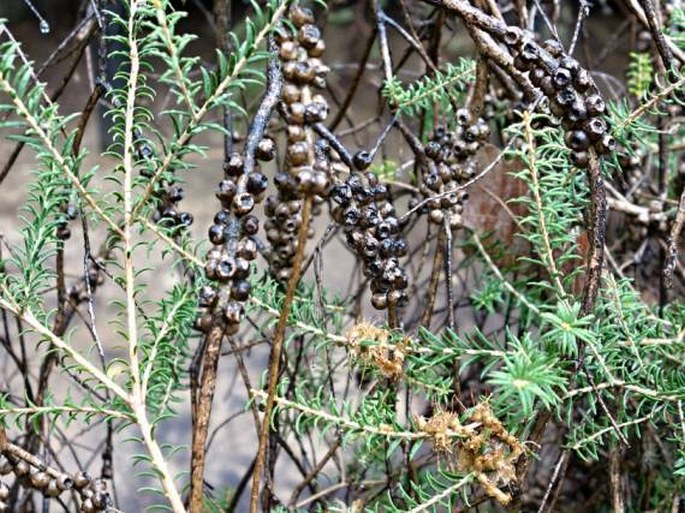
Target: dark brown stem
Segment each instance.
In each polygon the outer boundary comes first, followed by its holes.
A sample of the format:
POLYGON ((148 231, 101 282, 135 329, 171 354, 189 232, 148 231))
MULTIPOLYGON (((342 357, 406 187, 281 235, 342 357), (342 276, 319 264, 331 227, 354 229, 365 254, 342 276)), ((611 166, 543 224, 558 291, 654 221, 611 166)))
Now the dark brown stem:
POLYGON ((282 347, 289 316, 295 294, 300 278, 300 272, 304 258, 307 235, 311 216, 312 198, 308 197, 304 199, 302 210, 302 221, 299 229, 297 250, 293 262, 291 275, 288 281, 285 297, 278 323, 275 330, 269 364, 269 378, 267 390, 267 396, 261 428, 260 437, 253 478, 250 507, 250 513, 258 513, 260 483, 266 460, 266 456, 270 423, 270 419, 275 401, 276 386, 278 381, 282 347))

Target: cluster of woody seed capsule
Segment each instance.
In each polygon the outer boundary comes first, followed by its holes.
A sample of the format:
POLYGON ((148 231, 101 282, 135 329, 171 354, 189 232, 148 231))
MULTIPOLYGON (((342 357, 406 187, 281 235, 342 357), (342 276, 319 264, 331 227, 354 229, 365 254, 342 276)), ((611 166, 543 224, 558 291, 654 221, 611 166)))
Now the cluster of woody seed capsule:
POLYGON ((398 260, 407 254, 407 244, 402 234, 401 226, 393 205, 390 201, 387 186, 379 182, 375 174, 369 172, 365 174, 355 173, 349 176, 346 181, 335 185, 331 191, 331 198, 336 205, 332 211, 333 219, 344 227, 348 244, 362 259, 364 266, 364 274, 371 280, 372 304, 376 309, 384 309, 390 306, 403 306, 407 299, 405 290, 408 284, 406 272, 398 260))
MULTIPOLYGON (((255 237, 259 228, 259 222, 256 216, 251 214, 256 204, 263 200, 268 184, 268 179, 262 172, 257 162, 252 172, 246 173, 244 156, 234 152, 224 164, 225 179, 220 182, 216 194, 222 205, 222 209, 216 214, 208 232, 209 240, 215 247, 207 253, 205 272, 208 279, 216 284, 203 286, 199 293, 199 306, 205 309, 195 325, 199 330, 205 331, 217 323, 224 326, 228 335, 236 332, 244 314, 244 303, 249 297, 251 288, 249 280, 250 262, 256 259, 258 252, 258 243, 255 237)), ((274 159, 276 150, 274 139, 265 137, 257 144, 255 155, 257 161, 269 161, 274 159)))
POLYGON ((608 132, 608 127, 604 117, 606 106, 589 72, 581 67, 578 61, 564 54, 558 42, 554 40, 547 41, 541 46, 536 43, 532 33, 509 26, 504 37, 505 41, 514 54, 514 65, 518 70, 529 73, 529 79, 534 86, 539 87, 549 100, 550 111, 560 119, 566 132, 565 142, 572 151, 571 157, 574 164, 582 168, 587 167, 589 160, 589 150, 592 146, 600 155, 612 152, 616 146, 615 140, 608 132))
POLYGON ((329 70, 320 59, 325 48, 319 29, 313 24, 314 18, 310 10, 294 5, 289 12, 289 18, 296 30, 295 34, 283 27, 276 34, 284 81, 279 108, 287 123, 287 143, 285 171, 277 174, 273 180, 279 194, 267 198, 265 212, 268 219, 265 223, 267 238, 271 246, 266 252, 272 274, 280 281, 285 281, 289 278, 297 248, 297 238, 302 219, 303 198, 310 197, 315 207, 314 215, 330 189, 328 161, 316 151, 316 138, 311 126, 325 120, 328 114, 328 104, 324 97, 314 90, 326 88, 326 76, 329 70))
MULTIPOLYGON (((95 513, 107 510, 112 506, 112 501, 105 484, 101 479, 93 479, 87 472, 80 472, 73 476, 37 467, 24 460, 9 454, 0 454, 0 475, 7 475, 13 473, 24 486, 40 491, 47 497, 58 497, 62 492, 70 490, 76 491, 81 496, 81 506, 80 511, 84 513, 95 513)), ((0 482, 0 511, 10 511, 6 502, 9 498, 10 490, 5 483, 0 482)))
POLYGON ((429 199, 428 208, 430 221, 436 224, 442 224, 447 213, 451 227, 461 227, 463 204, 469 195, 459 187, 466 181, 473 177, 475 172, 471 158, 489 137, 490 130, 485 120, 479 119, 474 123, 471 122, 471 115, 463 108, 457 113, 458 129, 452 133, 443 127, 437 127, 428 143, 424 146, 424 152, 430 164, 421 168, 421 179, 420 190, 424 197, 429 199))

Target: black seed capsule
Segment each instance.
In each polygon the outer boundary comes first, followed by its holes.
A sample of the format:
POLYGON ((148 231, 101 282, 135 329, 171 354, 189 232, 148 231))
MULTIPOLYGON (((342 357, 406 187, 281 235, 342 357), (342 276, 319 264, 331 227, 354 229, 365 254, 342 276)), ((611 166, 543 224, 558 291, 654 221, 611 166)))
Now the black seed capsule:
POLYGON ((170 201, 176 203, 184 199, 185 195, 185 191, 179 185, 175 185, 170 188, 168 195, 170 201))
POLYGON ((208 231, 208 237, 212 244, 216 245, 220 245, 225 242, 224 235, 224 229, 223 225, 212 224, 208 231))
POLYGON ((227 210, 220 210, 215 214, 214 219, 214 223, 217 224, 226 224, 230 218, 230 212, 227 210))
POLYGON ((331 191, 331 197, 334 202, 342 206, 348 205, 352 199, 352 191, 348 184, 336 184, 331 191))
POLYGON ((353 163, 356 169, 360 171, 366 170, 370 165, 373 159, 370 153, 362 150, 356 153, 353 157, 353 163))
POLYGON ((198 295, 198 302, 200 307, 210 307, 214 305, 218 298, 217 290, 210 286, 205 285, 201 288, 198 295))
POLYGON ((274 140, 270 137, 266 137, 261 139, 257 146, 255 154, 256 158, 263 161, 272 161, 275 157, 276 149, 276 145, 274 140))
POLYGON ((250 270, 250 266, 249 261, 243 258, 236 258, 235 261, 236 269, 234 277, 236 279, 244 279, 248 277, 250 270))
POLYGON ((539 48, 535 42, 531 39, 526 38, 522 43, 521 49, 520 56, 523 60, 529 63, 535 63, 539 58, 539 48))
POLYGON ((256 195, 260 194, 266 190, 268 186, 268 179, 264 174, 257 172, 250 174, 248 178, 246 188, 249 193, 256 195))
POLYGON ((184 227, 188 227, 192 225, 194 218, 192 214, 188 212, 181 212, 176 216, 176 221, 177 225, 184 227))
POLYGON ((349 207, 343 212, 343 217, 345 226, 349 227, 353 227, 358 225, 361 218, 359 210, 355 207, 349 207))
POLYGON ((241 281, 233 282, 230 294, 232 299, 238 301, 245 301, 249 298, 249 294, 251 289, 250 283, 247 281, 241 281))
POLYGON ((580 151, 585 150, 589 147, 590 141, 585 131, 581 130, 574 130, 567 133, 565 139, 566 144, 574 151, 580 151))
POLYGON ((532 84, 536 87, 540 86, 543 79, 545 78, 546 74, 544 70, 540 68, 536 67, 531 70, 529 74, 529 78, 532 84))

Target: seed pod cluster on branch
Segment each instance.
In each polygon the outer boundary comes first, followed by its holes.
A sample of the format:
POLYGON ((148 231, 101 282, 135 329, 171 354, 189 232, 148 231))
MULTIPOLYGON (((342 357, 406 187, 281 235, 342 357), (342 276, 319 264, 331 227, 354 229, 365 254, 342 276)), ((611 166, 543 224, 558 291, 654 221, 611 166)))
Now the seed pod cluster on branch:
POLYGON ((251 165, 246 165, 246 157, 237 152, 230 155, 224 166, 224 178, 218 185, 216 194, 223 208, 217 212, 208 231, 208 236, 214 247, 207 253, 205 271, 206 277, 215 284, 202 287, 199 293, 199 306, 206 309, 197 322, 197 328, 204 331, 216 323, 224 325, 227 333, 232 334, 236 332, 244 314, 244 303, 249 297, 251 287, 249 281, 250 263, 257 258, 258 250, 257 233, 259 229, 259 219, 251 214, 256 204, 263 200, 269 179, 261 172, 259 161, 271 161, 275 156, 275 143, 272 138, 265 137, 258 142, 251 165))
MULTIPOLYGON (((4 476, 13 473, 23 486, 42 492, 45 497, 57 497, 65 491, 75 491, 81 497, 81 504, 80 511, 84 513, 94 513, 104 511, 111 507, 113 503, 104 481, 100 479, 95 479, 86 472, 80 472, 72 476, 43 465, 36 464, 32 455, 28 455, 31 460, 20 457, 21 450, 9 450, 0 455, 0 475, 4 476)), ((4 483, 0 481, 0 511, 9 511, 9 506, 7 502, 10 497, 10 488, 4 483)))
MULTIPOLYGON (((162 177, 159 182, 155 187, 153 194, 157 211, 153 215, 153 222, 162 223, 169 228, 188 227, 192 224, 194 219, 192 214, 188 212, 179 211, 178 205, 185 197, 185 192, 179 184, 175 183, 173 176, 171 180, 162 177)), ((140 143, 137 150, 138 159, 150 161, 154 152, 147 143, 140 143)), ((154 166, 144 166, 141 171, 141 175, 146 178, 153 178, 154 174, 154 166)), ((135 134, 138 139, 140 134, 135 134)), ((173 175, 173 170, 169 173, 173 175)))
POLYGON ((536 42, 532 33, 513 27, 508 27, 504 35, 504 39, 514 56, 514 67, 523 72, 527 72, 531 83, 540 89, 548 99, 550 111, 560 119, 566 132, 565 143, 572 151, 571 157, 574 164, 579 167, 587 167, 589 162, 589 149, 593 148, 600 155, 612 152, 616 146, 616 142, 609 132, 604 116, 606 106, 589 72, 583 68, 576 60, 564 53, 563 49, 556 40, 549 40, 540 45, 536 42))
POLYGON ((277 174, 274 180, 278 193, 269 197, 265 205, 265 212, 268 219, 265 223, 267 238, 271 246, 265 253, 273 276, 280 281, 287 281, 292 271, 293 260, 297 250, 298 233, 302 222, 302 210, 304 198, 310 198, 315 206, 320 205, 330 190, 329 165, 324 155, 316 151, 317 141, 312 126, 325 120, 328 114, 328 104, 324 97, 314 91, 326 88, 326 76, 329 70, 320 59, 325 48, 319 29, 313 23, 313 15, 310 10, 294 5, 289 12, 289 18, 295 28, 296 34, 282 26, 276 35, 284 82, 279 109, 286 122, 287 144, 284 171, 277 174))
POLYGON ((428 161, 427 165, 421 167, 421 177, 420 190, 424 197, 430 199, 427 206, 430 222, 437 224, 442 224, 447 213, 451 227, 461 227, 463 204, 469 195, 459 187, 466 181, 474 176, 474 165, 471 160, 481 146, 489 137, 490 130, 484 119, 479 119, 474 123, 470 122, 472 117, 466 109, 461 109, 457 114, 458 128, 452 133, 444 127, 436 127, 430 140, 423 149, 428 161))
POLYGON ((364 275, 371 280, 372 304, 377 310, 385 309, 391 306, 403 306, 407 300, 406 290, 408 283, 407 275, 399 260, 407 254, 407 243, 402 233, 402 226, 390 199, 387 186, 381 183, 374 173, 354 173, 343 182, 335 185, 331 192, 331 198, 336 205, 332 211, 333 219, 344 227, 348 246, 358 254, 364 265, 364 275))

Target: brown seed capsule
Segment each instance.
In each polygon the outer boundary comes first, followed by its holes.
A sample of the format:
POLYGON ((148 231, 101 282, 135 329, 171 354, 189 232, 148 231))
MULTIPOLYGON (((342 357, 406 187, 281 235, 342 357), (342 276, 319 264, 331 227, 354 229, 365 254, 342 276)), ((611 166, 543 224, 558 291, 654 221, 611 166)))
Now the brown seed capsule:
POLYGON ((557 58, 561 56, 564 51, 563 47, 559 41, 555 39, 549 39, 543 42, 543 47, 552 57, 557 58))
POLYGON ((592 78, 589 72, 585 69, 579 69, 575 76, 573 80, 573 84, 576 89, 579 93, 583 93, 589 89, 590 87, 594 85, 592 78))
POLYGON ((551 97, 555 93, 555 89, 554 85, 550 76, 544 76, 540 83, 540 88, 547 97, 551 97))
POLYGON ((429 215, 429 219, 432 223, 436 224, 440 224, 443 222, 444 218, 444 212, 441 210, 431 210, 430 214, 429 215))
POLYGON ((259 229, 259 222, 258 218, 252 215, 249 215, 242 219, 241 229, 243 234, 248 235, 253 235, 257 233, 259 229))
POLYGON ((298 61, 292 60, 290 61, 286 61, 282 63, 282 72, 285 79, 289 81, 295 81, 295 72, 297 65, 298 61))
POLYGON ((574 165, 579 168, 586 168, 589 162, 589 155, 587 151, 575 151, 571 153, 571 160, 574 165))
POLYGON ((316 76, 312 82, 312 86, 318 89, 326 89, 327 85, 326 80, 325 78, 320 76, 316 76))
POLYGON ((83 500, 81 506, 80 511, 84 513, 96 513, 96 508, 91 498, 86 498, 88 499, 83 500))
POLYGON ((519 53, 514 56, 513 63, 514 67, 518 70, 524 72, 531 70, 533 65, 530 61, 523 58, 520 53, 519 53))
POLYGON ((300 193, 305 194, 309 194, 313 192, 314 188, 314 177, 312 169, 310 167, 294 168, 293 171, 296 175, 297 188, 300 193))
POLYGON ((237 256, 245 259, 250 261, 255 259, 257 255, 258 248, 256 240, 250 237, 245 237, 238 243, 237 256))
POLYGON ((325 43, 323 39, 319 39, 316 44, 312 47, 308 49, 308 55, 313 58, 318 58, 322 56, 325 50, 325 43))
POLYGON ((244 312, 244 308, 242 304, 236 301, 232 301, 227 303, 224 309, 224 316, 229 323, 234 324, 238 324, 241 322, 244 312))
POLYGON ((605 133, 607 128, 604 120, 598 117, 594 117, 589 120, 585 123, 583 127, 591 141, 596 141, 602 138, 605 133))
POLYGON ((314 193, 320 196, 327 196, 330 188, 330 180, 325 172, 315 172, 313 177, 314 185, 314 193))
POLYGON ((286 83, 283 87, 281 97, 285 103, 290 104, 294 103, 299 101, 301 97, 301 89, 297 85, 290 83, 286 83))
POLYGON ((236 215, 240 216, 248 214, 254 209, 255 201, 252 195, 248 193, 240 193, 235 196, 232 203, 232 207, 236 215))
POLYGON ((206 285, 199 290, 198 296, 198 302, 200 307, 211 307, 215 305, 218 299, 218 295, 217 290, 210 286, 206 285))
POLYGON ((297 61, 295 66, 294 73, 294 77, 295 81, 301 84, 305 85, 311 83, 314 78, 317 74, 314 68, 309 61, 297 61))
POLYGON ((37 469, 31 469, 29 476, 29 480, 32 486, 38 490, 42 490, 48 486, 51 480, 50 476, 44 472, 40 471, 37 469))
POLYGON ((229 179, 225 179, 220 182, 217 188, 216 197, 223 203, 230 203, 233 199, 236 193, 237 189, 234 181, 229 179))
POLYGON ((310 24, 314 22, 314 17, 312 12, 309 8, 304 8, 298 5, 293 5, 290 10, 289 15, 290 19, 297 28, 301 27, 306 24, 310 24))
POLYGON ((300 142, 306 140, 306 133, 303 127, 298 125, 287 125, 287 135, 288 143, 300 142))
POLYGON ((606 104, 599 94, 595 94, 587 97, 585 102, 589 116, 598 116, 603 114, 606 109, 606 104))
POLYGON ((274 140, 270 137, 266 137, 261 139, 257 146, 255 154, 256 158, 262 161, 270 161, 275 158, 276 150, 276 144, 274 140))
POLYGON ((505 31, 503 35, 503 39, 505 43, 509 46, 517 46, 521 41, 523 36, 523 32, 520 28, 513 26, 508 26, 505 31))
POLYGON ((615 151, 616 147, 616 141, 610 134, 605 134, 595 145, 596 150, 601 154, 606 154, 615 151))
POLYGON ((8 499, 10 494, 10 490, 9 486, 5 483, 4 482, 0 482, 0 500, 4 501, 8 499))
POLYGON ((290 164, 294 166, 299 166, 303 165, 308 161, 309 157, 309 144, 304 141, 296 142, 289 145, 287 151, 290 164))
POLYGON ((388 304, 387 297, 386 293, 377 293, 372 295, 371 301, 372 305, 375 309, 382 310, 386 308, 388 304))
POLYGON ((227 176, 237 176, 243 172, 244 162, 243 157, 239 153, 235 152, 229 156, 228 161, 224 162, 223 169, 227 176))
POLYGON ((243 258, 238 257, 235 261, 236 265, 236 271, 233 279, 244 279, 248 277, 250 270, 250 266, 249 261, 243 258))
POLYGON ((14 473, 18 476, 24 476, 28 474, 30 470, 30 466, 26 461, 22 460, 19 460, 14 467, 14 473))
POLYGON ((82 471, 74 475, 73 481, 74 485, 77 489, 81 489, 89 485, 92 481, 92 476, 88 472, 82 471))
POLYGON ((286 40, 281 43, 279 53, 280 58, 285 61, 290 61, 298 59, 298 51, 299 45, 294 41, 290 40, 286 40))
POLYGON ((6 475, 13 471, 13 466, 6 456, 0 454, 0 475, 6 475))
POLYGON ((298 32, 298 41, 304 48, 309 49, 314 47, 318 42, 321 38, 321 33, 317 26, 312 24, 307 24, 302 26, 298 32))
POLYGON ((288 109, 287 113, 288 121, 295 124, 300 125, 304 124, 305 109, 305 105, 299 102, 291 104, 288 109))

